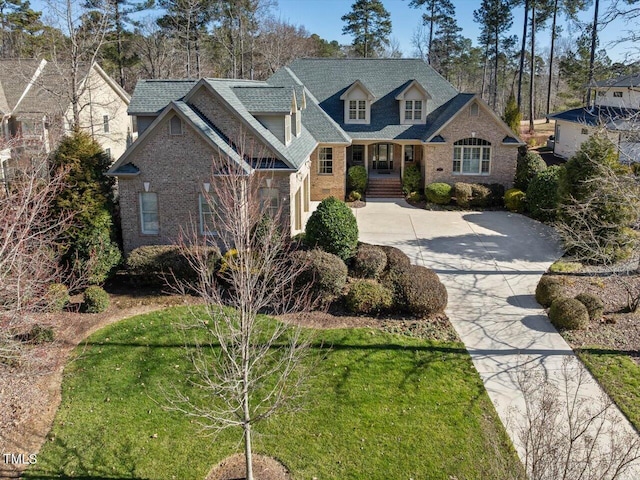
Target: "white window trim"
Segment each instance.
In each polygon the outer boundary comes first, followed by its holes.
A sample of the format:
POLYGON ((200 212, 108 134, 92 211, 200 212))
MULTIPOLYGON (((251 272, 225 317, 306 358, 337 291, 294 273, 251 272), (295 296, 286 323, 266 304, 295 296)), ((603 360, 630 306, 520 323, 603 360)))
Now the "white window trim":
POLYGON ((333 175, 334 171, 333 148, 331 147, 318 147, 318 175, 333 175), (323 172, 322 170, 323 162, 330 162, 331 172, 323 172), (322 154, 327 149, 331 154, 331 159, 322 158, 322 154))
POLYGON ((158 235, 160 231, 159 205, 158 194, 154 192, 139 192, 139 201, 140 223, 140 229, 142 234, 149 235, 158 235), (145 212, 143 209, 143 196, 146 194, 156 194, 156 209, 155 213, 158 218, 158 230, 145 230, 145 224, 144 217, 145 213, 154 213, 152 212, 145 212))
POLYGON ((280 207, 280 194, 279 189, 272 187, 264 187, 259 189, 259 199, 261 211, 265 212, 272 218, 276 218, 278 214, 280 207), (269 205, 265 205, 265 200, 272 200, 275 199, 275 205, 271 205, 270 202, 269 205))
POLYGON ((452 162, 452 174, 462 176, 487 176, 491 174, 492 160, 492 147, 489 145, 455 145, 452 162), (480 156, 478 164, 479 172, 463 172, 464 164, 464 153, 465 149, 472 149, 475 148, 480 148, 480 156), (485 150, 488 150, 488 162, 489 167, 487 172, 482 172, 482 166, 487 160, 484 160, 484 154, 485 150), (458 160, 460 164, 459 170, 454 170, 453 162, 456 161, 456 150, 460 148, 460 157, 458 160))
MULTIPOLYGON (((209 198, 203 194, 201 192, 198 197, 199 223, 200 234, 204 236, 217 236, 217 230, 205 230, 205 221, 203 208, 204 204, 208 204, 211 207, 209 203, 209 198)), ((215 220, 215 211, 213 210, 208 214, 215 220)))
POLYGON ((407 100, 401 100, 401 112, 402 124, 421 124, 425 123, 425 111, 426 99, 411 99, 407 100), (421 102, 421 109, 416 109, 415 107, 416 102, 421 102), (416 119, 415 116, 416 110, 420 111, 420 117, 416 119), (408 102, 411 102, 412 108, 407 110, 408 102), (411 119, 407 119, 407 112, 411 112, 411 119))
POLYGON ((370 116, 371 102, 370 100, 356 99, 350 99, 348 98, 344 100, 344 124, 370 124, 370 116), (361 111, 359 107, 359 102, 364 102, 365 119, 350 119, 350 106, 351 102, 356 102, 356 117, 358 116, 358 112, 361 111))

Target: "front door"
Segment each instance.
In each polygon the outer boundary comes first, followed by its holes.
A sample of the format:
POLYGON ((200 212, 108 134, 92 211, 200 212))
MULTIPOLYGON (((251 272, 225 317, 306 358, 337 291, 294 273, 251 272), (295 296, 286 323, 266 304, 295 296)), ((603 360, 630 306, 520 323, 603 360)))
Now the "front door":
POLYGON ((393 170, 393 144, 374 144, 373 161, 373 170, 393 170))

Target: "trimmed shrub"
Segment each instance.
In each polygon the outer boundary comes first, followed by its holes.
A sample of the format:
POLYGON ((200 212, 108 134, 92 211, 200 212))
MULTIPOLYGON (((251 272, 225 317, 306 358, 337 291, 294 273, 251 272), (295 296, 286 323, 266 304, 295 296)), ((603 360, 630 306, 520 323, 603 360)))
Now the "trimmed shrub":
POLYGON ((479 184, 471 184, 472 193, 470 201, 470 206, 473 207, 485 208, 489 206, 491 202, 492 197, 492 193, 490 189, 485 185, 479 184))
POLYGON ((387 262, 387 256, 384 250, 377 245, 361 244, 352 260, 352 267, 355 276, 363 278, 378 278, 386 266, 387 262))
POLYGON ((537 302, 544 307, 547 308, 558 298, 562 297, 563 283, 559 278, 547 275, 543 275, 540 280, 536 288, 535 297, 537 302))
POLYGON ((365 166, 353 166, 348 169, 347 176, 347 186, 349 191, 355 190, 363 195, 365 191, 367 186, 368 180, 368 175, 365 166))
POLYGON ((523 191, 526 191, 532 179, 540 172, 546 170, 547 165, 538 153, 529 151, 522 155, 518 155, 516 168, 516 172, 514 180, 514 187, 523 191))
POLYGON ((631 169, 632 173, 636 176, 640 176, 640 162, 635 162, 631 164, 631 169))
POLYGON ((387 259, 386 266, 385 270, 388 271, 392 270, 403 269, 410 266, 411 262, 408 256, 398 248, 390 246, 379 246, 385 252, 387 259))
POLYGON ((313 296, 318 298, 321 302, 329 302, 341 294, 347 279, 348 270, 346 264, 336 255, 318 249, 314 249, 309 251, 300 251, 292 253, 292 258, 295 263, 303 266, 303 270, 296 280, 297 285, 302 288, 306 288, 310 285, 310 290, 313 296))
POLYGON ((496 183, 489 184, 482 184, 490 189, 489 207, 500 207, 504 205, 505 188, 502 184, 496 183))
POLYGON ((356 219, 351 210, 345 203, 338 200, 334 197, 329 197, 322 201, 307 221, 305 239, 311 247, 318 247, 327 252, 335 254, 344 260, 351 258, 356 251, 358 239, 358 228, 356 219))
POLYGON ((356 201, 360 200, 362 197, 361 193, 355 190, 351 191, 348 197, 349 201, 353 202, 356 201))
POLYGON ((69 302, 70 301, 70 297, 68 288, 64 284, 58 283, 54 283, 49 285, 47 292, 47 305, 50 312, 62 312, 69 302))
POLYGON ((581 302, 587 309, 590 321, 599 321, 602 317, 604 313, 604 303, 600 297, 596 295, 585 292, 580 294, 575 297, 575 299, 581 302))
POLYGON ((402 181, 402 188, 405 195, 408 195, 419 190, 420 186, 421 178, 421 173, 419 167, 416 165, 406 165, 404 171, 402 181))
POLYGON ((350 312, 358 314, 366 314, 377 313, 389 309, 393 303, 393 299, 392 292, 384 286, 372 280, 359 280, 352 284, 345 298, 345 305, 350 312))
MULTIPOLYGON (((128 272, 135 277, 139 283, 154 285, 164 285, 166 276, 173 276, 181 280, 192 280, 196 278, 196 273, 190 265, 188 259, 177 245, 155 245, 140 247, 132 251, 127 258, 126 264, 128 272)), ((199 247, 199 251, 192 250, 193 254, 206 255, 206 261, 212 271, 216 270, 221 258, 219 248, 213 247, 199 247)))
POLYGON ((462 182, 456 182, 453 187, 453 196, 455 197, 457 205, 462 208, 468 208, 471 206, 471 202, 473 191, 471 184, 462 182))
POLYGON ((421 266, 411 265, 400 273, 395 280, 398 296, 395 300, 400 303, 396 306, 417 316, 423 316, 444 311, 448 300, 448 295, 446 289, 439 279, 436 273, 431 269, 421 266))
POLYGON ((446 183, 435 182, 430 184, 425 187, 425 194, 426 198, 429 202, 434 203, 440 205, 446 205, 451 202, 452 194, 453 187, 446 183))
POLYGON ((558 207, 560 199, 559 192, 559 184, 563 169, 561 166, 552 166, 538 173, 531 181, 526 192, 526 205, 528 210, 533 218, 543 221, 553 221, 556 217, 558 207))
POLYGON ((513 188, 506 191, 504 197, 504 203, 507 209, 512 212, 520 213, 524 211, 526 202, 526 197, 525 193, 521 189, 513 188))
POLYGON ((549 311, 549 317, 553 325, 558 328, 570 330, 578 329, 582 329, 589 325, 589 314, 587 308, 579 301, 573 298, 559 298, 554 300, 549 311))
POLYGON ((88 313, 102 313, 108 309, 110 302, 108 293, 102 288, 98 286, 90 286, 83 292, 83 310, 88 313))

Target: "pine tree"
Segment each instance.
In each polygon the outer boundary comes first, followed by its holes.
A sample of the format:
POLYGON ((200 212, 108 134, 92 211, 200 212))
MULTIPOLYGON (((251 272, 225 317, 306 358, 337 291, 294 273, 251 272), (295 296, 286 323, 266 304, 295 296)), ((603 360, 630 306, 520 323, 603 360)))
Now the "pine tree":
POLYGON ((451 32, 453 24, 457 28, 456 35, 460 30, 455 22, 455 8, 450 0, 412 0, 408 6, 415 8, 425 7, 425 13, 423 13, 423 23, 428 26, 429 35, 428 42, 428 51, 427 60, 430 65, 433 63, 433 44, 436 33, 436 27, 451 32))
POLYGON ((389 44, 389 36, 391 32, 391 25, 390 14, 384 7, 381 0, 357 0, 352 6, 352 11, 340 17, 346 24, 343 28, 343 33, 353 35, 354 39, 352 44, 357 54, 362 57, 366 58, 378 55, 384 46, 389 44))
POLYGON ((506 123, 516 135, 520 135, 520 124, 522 117, 520 110, 518 107, 515 96, 513 92, 511 92, 506 105, 504 111, 503 119, 506 123))

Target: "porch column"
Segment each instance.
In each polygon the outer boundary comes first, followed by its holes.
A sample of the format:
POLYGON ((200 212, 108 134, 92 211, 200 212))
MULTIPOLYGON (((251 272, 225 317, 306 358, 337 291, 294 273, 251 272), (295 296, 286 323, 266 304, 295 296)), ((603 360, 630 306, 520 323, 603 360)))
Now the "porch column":
POLYGON ((368 144, 365 144, 364 147, 364 158, 365 168, 368 174, 369 169, 368 160, 368 144))
POLYGON ((403 144, 401 145, 401 149, 400 162, 401 160, 400 167, 400 176, 401 180, 403 178, 405 163, 405 158, 404 160, 405 154, 405 145, 403 144))

